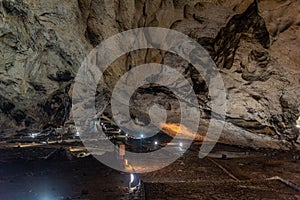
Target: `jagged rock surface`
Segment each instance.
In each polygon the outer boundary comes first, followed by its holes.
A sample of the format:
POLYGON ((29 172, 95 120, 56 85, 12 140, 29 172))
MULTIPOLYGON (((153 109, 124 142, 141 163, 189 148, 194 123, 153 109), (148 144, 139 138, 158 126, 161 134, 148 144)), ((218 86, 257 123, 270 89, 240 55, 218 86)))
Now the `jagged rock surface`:
MULTIPOLYGON (((107 38, 121 31, 139 27, 156 26, 175 29, 189 35, 207 49, 220 70, 226 87, 228 104, 227 121, 221 139, 225 143, 235 144, 255 147, 292 148, 299 136, 299 131, 294 127, 300 111, 299 61, 300 45, 300 4, 298 0, 282 1, 263 0, 258 2, 236 0, 230 1, 208 1, 194 0, 189 2, 173 0, 110 1, 96 0, 60 1, 14 0, 0 0, 0 7, 0 78, 0 122, 2 135, 25 129, 41 129, 51 126, 61 126, 70 116, 72 82, 81 63, 90 50, 107 38)), ((109 95, 120 76, 135 66, 151 61, 166 64, 179 70, 193 86, 200 104, 201 117, 199 133, 205 132, 210 116, 210 108, 208 102, 208 92, 205 83, 195 69, 179 58, 163 51, 150 49, 130 53, 121 57, 105 72, 105 82, 96 98, 102 110, 109 104, 109 95)), ((135 93, 132 102, 133 106, 132 115, 140 121, 147 121, 147 109, 155 102, 166 108, 171 120, 178 121, 179 103, 166 88, 157 88, 156 92, 146 86, 135 93), (145 99, 139 97, 146 93, 145 99)))

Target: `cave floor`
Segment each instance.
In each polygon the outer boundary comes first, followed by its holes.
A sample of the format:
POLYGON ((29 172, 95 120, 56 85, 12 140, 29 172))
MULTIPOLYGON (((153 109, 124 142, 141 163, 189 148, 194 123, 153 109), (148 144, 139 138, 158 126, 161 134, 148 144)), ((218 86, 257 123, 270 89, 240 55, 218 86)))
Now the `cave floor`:
POLYGON ((147 199, 300 199, 300 194, 299 187, 300 183, 299 152, 282 152, 271 150, 263 150, 257 151, 241 148, 223 145, 218 144, 209 156, 203 159, 198 158, 199 145, 193 145, 184 156, 171 165, 158 171, 142 175, 142 179, 144 182, 144 193, 147 199))
POLYGON ((113 170, 102 164, 90 156, 76 159, 46 160, 42 158, 62 146, 70 146, 70 144, 56 144, 22 148, 0 146, 0 200, 36 200, 83 199, 87 200, 110 199, 300 199, 300 181, 299 152, 284 152, 273 150, 255 150, 218 144, 210 155, 202 160, 198 158, 200 144, 193 144, 187 152, 182 157, 172 164, 158 171, 143 174, 139 174, 142 184, 139 190, 132 193, 128 193, 129 174, 113 170))

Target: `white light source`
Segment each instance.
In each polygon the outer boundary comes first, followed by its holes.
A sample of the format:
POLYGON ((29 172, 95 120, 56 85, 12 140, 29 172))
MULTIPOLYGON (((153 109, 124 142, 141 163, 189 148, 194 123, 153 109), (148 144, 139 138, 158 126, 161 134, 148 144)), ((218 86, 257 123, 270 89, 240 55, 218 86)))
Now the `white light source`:
POLYGON ((156 141, 153 143, 156 145, 158 145, 158 142, 156 141))
POLYGON ((44 195, 39 197, 40 200, 54 200, 57 199, 52 196, 53 195, 46 194, 44 195))
POLYGON ((75 136, 79 137, 80 135, 81 134, 77 131, 76 130, 75 136))
POLYGON ((179 146, 182 147, 183 145, 182 141, 181 143, 180 141, 179 146))
POLYGON ((142 138, 145 136, 142 134, 139 136, 142 138))
POLYGON ((131 185, 134 181, 134 175, 132 174, 130 174, 130 183, 131 185))

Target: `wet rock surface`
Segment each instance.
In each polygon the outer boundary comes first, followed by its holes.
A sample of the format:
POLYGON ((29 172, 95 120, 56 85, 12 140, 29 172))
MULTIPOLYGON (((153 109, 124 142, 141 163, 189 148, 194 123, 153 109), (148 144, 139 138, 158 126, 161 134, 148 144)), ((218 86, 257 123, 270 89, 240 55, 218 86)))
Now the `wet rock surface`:
MULTIPOLYGON (((299 78, 299 13, 300 5, 298 0, 282 1, 274 1, 268 0, 258 1, 204 1, 155 1, 146 0, 140 1, 118 1, 81 0, 70 2, 25 0, 27 1, 17 1, 1 0, 0 5, 0 50, 1 54, 0 67, 0 113, 1 135, 9 134, 25 129, 41 129, 60 126, 71 117, 70 111, 73 80, 81 63, 90 50, 107 38, 122 31, 139 27, 156 26, 174 29, 187 34, 206 48, 220 70, 227 92, 227 120, 220 142, 255 147, 264 147, 290 149, 295 147, 299 132, 295 127, 299 114, 300 97, 299 78)), ((118 59, 105 73, 104 81, 100 84, 96 99, 98 103, 97 109, 102 112, 109 104, 109 96, 115 84, 124 73, 138 65, 151 62, 164 63, 180 71, 192 85, 198 98, 201 117, 199 133, 205 134, 210 118, 210 107, 207 87, 200 74, 180 58, 159 50, 149 49, 127 54, 118 59)), ((149 85, 138 91, 132 101, 132 115, 139 121, 147 121, 148 110, 154 101, 166 108, 170 122, 177 122, 179 117, 178 100, 165 88, 153 90, 149 85)))

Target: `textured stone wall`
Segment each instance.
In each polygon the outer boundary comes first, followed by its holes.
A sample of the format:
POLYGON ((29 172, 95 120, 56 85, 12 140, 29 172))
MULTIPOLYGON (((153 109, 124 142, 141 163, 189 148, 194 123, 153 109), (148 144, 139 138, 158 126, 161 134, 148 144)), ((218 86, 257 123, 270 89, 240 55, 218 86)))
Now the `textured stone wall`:
MULTIPOLYGON (((219 68, 226 86, 228 103, 227 121, 221 140, 226 143, 256 147, 293 148, 300 132, 294 127, 299 116, 300 93, 299 78, 300 48, 300 4, 298 0, 280 1, 262 0, 258 3, 246 0, 220 1, 208 1, 196 0, 190 1, 168 0, 121 0, 117 1, 107 0, 50 1, 44 0, 0 0, 0 123, 2 136, 26 129, 42 129, 61 126, 70 116, 72 85, 76 72, 84 58, 90 50, 102 41, 116 33, 136 27, 155 26, 175 29, 189 35, 207 49, 219 68)), ((167 64, 181 71, 194 87, 200 103, 201 119, 199 133, 204 133, 210 115, 207 88, 200 75, 189 65, 175 56, 161 51, 149 49, 130 53, 120 58, 106 71, 105 84, 100 85, 101 89, 97 97, 98 103, 105 108, 109 103, 109 95, 120 76, 133 67, 146 62, 159 62, 167 64)), ((137 92, 132 102, 134 108, 132 112, 133 117, 147 121, 146 110, 154 102, 158 102, 166 108, 170 117, 175 123, 178 119, 178 101, 170 95, 156 95, 146 86, 137 92), (147 97, 145 101, 141 101, 140 95, 146 93, 147 97)), ((159 88, 160 93, 168 93, 165 88, 159 88)))

